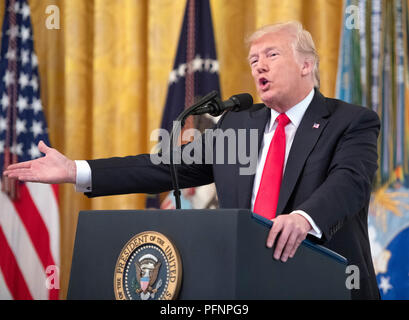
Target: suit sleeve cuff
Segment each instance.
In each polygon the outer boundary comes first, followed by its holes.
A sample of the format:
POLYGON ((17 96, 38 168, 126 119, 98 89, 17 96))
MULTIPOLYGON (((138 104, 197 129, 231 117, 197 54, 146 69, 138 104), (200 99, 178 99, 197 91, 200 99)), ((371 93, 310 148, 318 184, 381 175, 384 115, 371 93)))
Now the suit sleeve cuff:
POLYGON ((83 160, 77 160, 75 161, 76 167, 76 179, 75 190, 78 192, 91 192, 92 190, 92 186, 91 169, 87 161, 83 160))
POLYGON ((301 210, 296 210, 290 213, 293 214, 299 214, 303 216, 310 224, 312 228, 312 230, 308 233, 320 239, 322 238, 322 233, 321 229, 320 229, 309 215, 305 212, 301 210))

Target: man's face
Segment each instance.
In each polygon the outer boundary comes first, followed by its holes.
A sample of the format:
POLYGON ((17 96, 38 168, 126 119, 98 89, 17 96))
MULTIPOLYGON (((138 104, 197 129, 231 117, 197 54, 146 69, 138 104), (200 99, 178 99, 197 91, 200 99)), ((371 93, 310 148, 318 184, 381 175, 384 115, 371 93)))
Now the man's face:
POLYGON ((268 107, 277 109, 290 107, 297 103, 297 93, 301 87, 302 73, 302 63, 299 62, 300 58, 295 56, 293 48, 291 44, 295 38, 285 31, 280 31, 267 34, 252 42, 249 54, 249 61, 251 68, 253 78, 254 78, 258 93, 261 99, 268 107))

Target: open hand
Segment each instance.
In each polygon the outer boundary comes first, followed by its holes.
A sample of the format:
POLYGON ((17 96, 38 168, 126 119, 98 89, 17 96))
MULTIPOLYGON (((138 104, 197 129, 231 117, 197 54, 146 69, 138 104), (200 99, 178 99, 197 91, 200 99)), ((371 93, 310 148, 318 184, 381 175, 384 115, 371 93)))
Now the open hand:
POLYGON ((36 182, 52 184, 67 183, 76 183, 76 166, 74 161, 69 159, 55 149, 49 147, 41 140, 38 145, 39 151, 45 154, 45 156, 34 160, 14 164, 7 167, 7 169, 2 173, 9 178, 16 178, 21 181, 30 182, 36 182))

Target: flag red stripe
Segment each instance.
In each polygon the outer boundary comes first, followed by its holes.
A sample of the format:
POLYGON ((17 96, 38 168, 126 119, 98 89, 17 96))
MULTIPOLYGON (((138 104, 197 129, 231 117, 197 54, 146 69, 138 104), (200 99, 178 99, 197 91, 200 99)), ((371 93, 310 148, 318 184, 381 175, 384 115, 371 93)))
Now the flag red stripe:
POLYGON ((57 184, 52 184, 51 186, 55 196, 57 203, 59 203, 59 185, 57 184))
POLYGON ((0 261, 0 268, 4 276, 4 279, 14 299, 19 300, 33 300, 26 283, 18 265, 14 255, 11 249, 8 244, 7 240, 4 234, 1 225, 0 227, 0 250, 1 254, 0 261))
POLYGON ((13 201, 13 204, 21 219, 30 237, 34 247, 45 270, 50 265, 55 265, 51 252, 50 246, 49 233, 45 224, 33 201, 26 185, 24 184, 20 184, 19 189, 20 196, 18 200, 13 201))
POLYGON ((59 289, 50 289, 49 291, 50 295, 49 293, 49 299, 52 300, 59 300, 59 289))

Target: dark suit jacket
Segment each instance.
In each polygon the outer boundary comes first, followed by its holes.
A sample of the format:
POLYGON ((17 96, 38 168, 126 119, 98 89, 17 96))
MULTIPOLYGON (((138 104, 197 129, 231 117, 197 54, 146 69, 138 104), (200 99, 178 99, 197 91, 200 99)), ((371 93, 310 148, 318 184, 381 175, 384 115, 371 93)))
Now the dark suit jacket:
MULTIPOLYGON (((305 114, 297 130, 288 158, 279 197, 277 214, 286 214, 298 209, 307 212, 322 231, 324 235, 319 242, 347 258, 350 265, 358 265, 360 273, 360 290, 352 290, 352 298, 377 299, 379 295, 371 256, 367 225, 367 219, 372 183, 377 167, 377 139, 380 127, 379 119, 376 113, 368 109, 325 97, 316 91, 314 97, 305 114)), ((87 194, 91 197, 106 195, 130 193, 157 193, 173 189, 168 165, 152 165, 148 154, 130 157, 103 159, 89 161, 92 172, 92 192, 87 194)), ((224 164, 181 164, 177 166, 179 181, 181 188, 203 185, 215 182, 220 208, 250 208, 254 175, 239 175, 240 164, 228 164, 226 160, 224 164)), ((270 110, 262 104, 257 104, 247 111, 225 113, 216 126, 221 129, 245 129, 248 134, 251 129, 258 129, 258 144, 261 144, 265 127, 271 115, 270 110)), ((247 134, 246 147, 248 153, 250 140, 247 134)), ((213 150, 213 157, 222 150, 213 150)), ((229 151, 224 147, 225 160, 229 151)))

